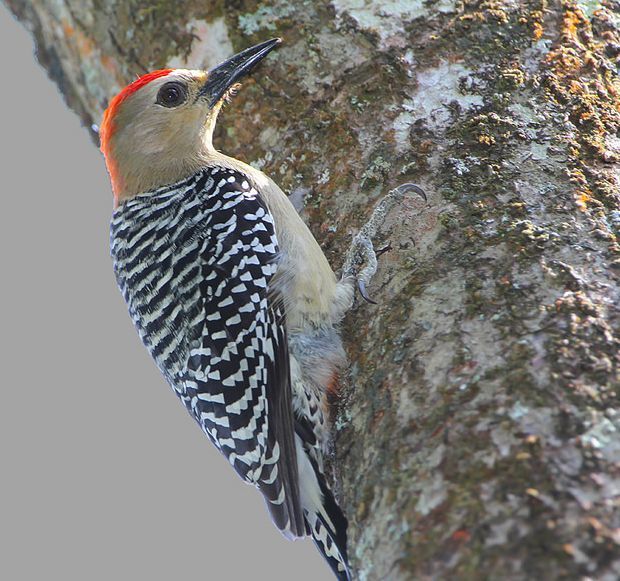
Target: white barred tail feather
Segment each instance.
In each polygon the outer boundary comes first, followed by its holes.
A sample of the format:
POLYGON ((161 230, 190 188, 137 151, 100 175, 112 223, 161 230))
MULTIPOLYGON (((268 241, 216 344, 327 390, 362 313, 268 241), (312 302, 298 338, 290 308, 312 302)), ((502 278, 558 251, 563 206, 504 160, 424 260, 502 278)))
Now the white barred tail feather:
POLYGON ((350 581, 351 578, 347 554, 347 532, 348 524, 346 519, 335 499, 331 490, 327 484, 324 474, 318 470, 316 464, 309 458, 314 468, 321 491, 322 503, 322 510, 311 513, 306 513, 306 519, 310 533, 317 549, 319 550, 337 578, 342 581, 350 581))

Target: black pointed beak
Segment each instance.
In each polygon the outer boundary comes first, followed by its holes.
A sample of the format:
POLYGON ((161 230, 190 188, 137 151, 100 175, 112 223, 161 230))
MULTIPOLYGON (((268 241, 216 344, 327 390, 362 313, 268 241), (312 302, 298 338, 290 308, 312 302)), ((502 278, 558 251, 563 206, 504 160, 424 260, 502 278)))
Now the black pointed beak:
POLYGON ((206 97, 209 101, 209 106, 212 107, 219 102, 231 86, 250 73, 256 66, 263 59, 275 48, 283 41, 279 38, 275 38, 249 48, 233 56, 211 70, 208 75, 207 81, 200 91, 199 97, 206 97))

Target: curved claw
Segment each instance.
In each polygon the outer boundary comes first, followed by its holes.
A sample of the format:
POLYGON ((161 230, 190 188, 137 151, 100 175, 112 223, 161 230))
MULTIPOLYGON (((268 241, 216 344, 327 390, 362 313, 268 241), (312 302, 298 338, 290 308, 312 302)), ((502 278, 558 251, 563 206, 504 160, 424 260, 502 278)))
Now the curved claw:
POLYGON ((388 241, 387 245, 375 251, 375 254, 377 258, 386 253, 392 250, 393 250, 393 248, 390 241, 389 243, 388 241))
POLYGON ((364 281, 358 279, 357 284, 358 282, 358 289, 362 298, 367 302, 376 306, 377 302, 371 299, 368 294, 366 289, 366 285, 364 281))
POLYGON ((419 195, 426 203, 428 200, 425 191, 419 186, 413 183, 407 183, 399 185, 395 190, 401 194, 405 194, 409 191, 413 191, 419 195))

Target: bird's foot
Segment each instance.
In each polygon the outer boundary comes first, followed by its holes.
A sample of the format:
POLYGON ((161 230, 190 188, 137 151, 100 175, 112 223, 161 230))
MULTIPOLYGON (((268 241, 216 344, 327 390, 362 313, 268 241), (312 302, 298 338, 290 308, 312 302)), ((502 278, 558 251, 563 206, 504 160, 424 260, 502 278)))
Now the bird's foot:
POLYGON ((357 287, 363 299, 370 304, 377 304, 368 294, 367 287, 377 270, 377 258, 393 248, 390 243, 375 252, 372 241, 380 227, 384 223, 386 216, 391 208, 402 200, 405 194, 410 191, 414 191, 426 201, 427 199, 425 192, 417 185, 410 183, 406 183, 390 191, 376 206, 369 220, 354 237, 351 246, 348 250, 343 268, 343 279, 350 278, 357 282, 357 287))
POLYGON ((346 276, 356 280, 358 290, 362 298, 367 302, 371 304, 378 304, 368 296, 367 286, 376 272, 377 268, 377 253, 374 248, 371 238, 363 235, 360 231, 354 238, 351 246, 347 254, 347 262, 351 265, 344 271, 346 276))

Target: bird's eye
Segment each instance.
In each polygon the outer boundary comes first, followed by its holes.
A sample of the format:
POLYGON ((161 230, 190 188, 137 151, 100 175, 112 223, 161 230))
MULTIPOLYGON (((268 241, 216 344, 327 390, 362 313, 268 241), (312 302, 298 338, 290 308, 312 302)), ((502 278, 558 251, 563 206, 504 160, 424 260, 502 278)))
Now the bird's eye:
POLYGON ((183 84, 176 82, 170 82, 162 86, 159 91, 157 97, 157 104, 170 108, 176 107, 184 103, 187 98, 187 89, 183 84))

